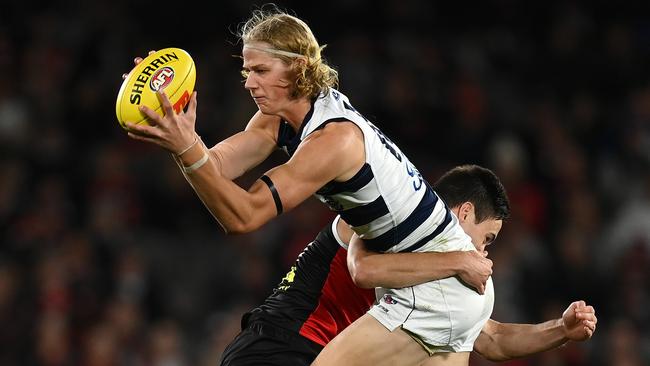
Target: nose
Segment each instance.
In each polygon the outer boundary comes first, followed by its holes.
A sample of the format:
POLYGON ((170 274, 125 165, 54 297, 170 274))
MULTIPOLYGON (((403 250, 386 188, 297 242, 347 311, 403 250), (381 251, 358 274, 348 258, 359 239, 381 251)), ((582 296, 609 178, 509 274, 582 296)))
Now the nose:
POLYGON ((247 77, 244 85, 245 87, 245 89, 250 90, 254 89, 257 87, 257 83, 252 73, 249 73, 248 77, 247 77))

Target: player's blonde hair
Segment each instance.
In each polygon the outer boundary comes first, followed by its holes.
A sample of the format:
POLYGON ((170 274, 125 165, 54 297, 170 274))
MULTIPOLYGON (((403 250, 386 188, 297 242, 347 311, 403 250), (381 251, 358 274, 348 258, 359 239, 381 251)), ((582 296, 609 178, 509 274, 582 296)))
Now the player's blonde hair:
POLYGON ((294 84, 290 94, 292 98, 306 97, 314 98, 322 92, 327 93, 329 88, 338 86, 338 72, 328 65, 321 57, 321 52, 326 46, 320 46, 308 25, 300 19, 284 12, 273 6, 271 10, 260 9, 253 11, 252 15, 240 28, 238 34, 244 45, 254 42, 264 42, 271 46, 273 50, 280 51, 271 53, 291 66, 291 74, 294 84), (304 58, 305 62, 299 61, 304 58))

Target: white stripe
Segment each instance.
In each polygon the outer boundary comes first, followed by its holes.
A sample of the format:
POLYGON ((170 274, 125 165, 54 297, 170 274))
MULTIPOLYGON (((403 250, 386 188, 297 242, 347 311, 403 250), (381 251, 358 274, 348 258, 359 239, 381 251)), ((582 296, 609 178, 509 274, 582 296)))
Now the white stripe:
POLYGON ((338 222, 340 221, 341 217, 340 215, 337 215, 335 219, 333 220, 331 230, 332 228, 333 235, 335 239, 341 247, 342 247, 347 250, 348 248, 348 244, 344 243, 342 239, 340 237, 337 228, 338 222))
POLYGON ((252 49, 260 51, 284 56, 289 57, 297 57, 308 58, 307 56, 287 51, 280 50, 269 48, 265 48, 247 45, 246 45, 242 48, 247 49, 252 49))

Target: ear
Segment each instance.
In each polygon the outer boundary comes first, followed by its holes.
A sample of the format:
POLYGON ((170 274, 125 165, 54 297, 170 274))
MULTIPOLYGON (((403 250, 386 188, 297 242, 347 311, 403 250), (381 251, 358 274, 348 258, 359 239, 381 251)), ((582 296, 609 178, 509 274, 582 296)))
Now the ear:
POLYGON ((299 57, 291 59, 289 66, 293 73, 301 73, 306 69, 307 65, 307 59, 302 57, 299 57))
POLYGON ((474 212, 475 208, 473 204, 472 203, 468 201, 469 202, 464 202, 459 208, 458 217, 460 221, 460 222, 464 222, 468 220, 469 218, 473 218, 474 216, 474 212))
POLYGON ((307 58, 305 57, 297 57, 293 59, 293 62, 298 66, 303 68, 307 66, 307 58))

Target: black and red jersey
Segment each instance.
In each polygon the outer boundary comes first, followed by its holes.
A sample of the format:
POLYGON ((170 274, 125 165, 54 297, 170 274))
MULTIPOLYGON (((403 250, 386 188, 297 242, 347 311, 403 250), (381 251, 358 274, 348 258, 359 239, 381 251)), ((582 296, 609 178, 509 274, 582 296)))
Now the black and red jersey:
POLYGON ((307 246, 299 256, 294 265, 274 291, 261 305, 245 315, 244 324, 256 320, 265 322, 298 334, 318 344, 324 346, 351 323, 368 311, 375 299, 374 290, 357 288, 353 283, 348 270, 346 260, 347 252, 335 238, 330 224, 320 232, 314 241, 307 246))

